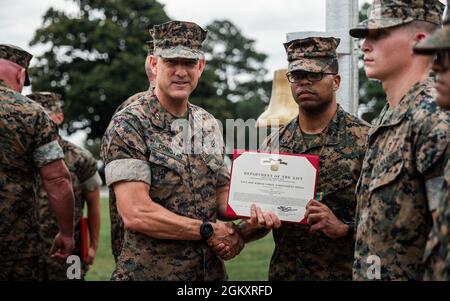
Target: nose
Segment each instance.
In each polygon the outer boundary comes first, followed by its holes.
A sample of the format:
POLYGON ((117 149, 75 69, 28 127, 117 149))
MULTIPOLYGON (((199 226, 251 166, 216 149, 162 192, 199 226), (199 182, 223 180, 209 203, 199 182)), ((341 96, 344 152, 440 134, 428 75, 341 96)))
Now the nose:
POLYGON ((181 64, 178 64, 175 69, 175 75, 179 77, 184 77, 188 74, 185 66, 181 64))
POLYGON ((300 81, 297 82, 298 85, 303 86, 307 86, 312 85, 312 82, 305 77, 307 76, 303 77, 300 81))
POLYGON ((366 38, 366 39, 363 40, 361 46, 361 50, 363 53, 370 52, 372 50, 372 46, 370 41, 371 40, 366 38))

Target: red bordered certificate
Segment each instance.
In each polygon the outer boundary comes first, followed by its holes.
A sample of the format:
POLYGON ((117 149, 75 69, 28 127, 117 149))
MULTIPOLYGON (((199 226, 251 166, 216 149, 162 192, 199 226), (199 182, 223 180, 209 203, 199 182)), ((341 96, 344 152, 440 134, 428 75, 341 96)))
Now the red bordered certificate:
POLYGON ((262 211, 275 213, 281 221, 297 223, 305 223, 304 218, 306 204, 315 197, 318 176, 319 156, 309 155, 281 153, 270 153, 255 151, 234 150, 230 184, 228 196, 227 215, 236 218, 241 217, 246 218, 250 217, 250 208, 253 203, 262 209, 262 211))

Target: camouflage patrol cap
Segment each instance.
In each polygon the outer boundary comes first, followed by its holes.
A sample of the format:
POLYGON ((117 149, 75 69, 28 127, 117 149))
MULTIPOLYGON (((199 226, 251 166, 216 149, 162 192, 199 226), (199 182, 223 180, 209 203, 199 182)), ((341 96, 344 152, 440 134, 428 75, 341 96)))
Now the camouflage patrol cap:
POLYGON ((154 33, 154 55, 166 58, 171 58, 202 59, 204 58, 204 54, 201 49, 202 43, 206 38, 207 32, 195 23, 179 21, 170 21, 153 27, 154 33))
POLYGON ((27 95, 27 97, 40 104, 44 109, 50 113, 62 113, 60 100, 61 99, 61 95, 56 93, 50 92, 37 92, 27 95))
POLYGON ((444 9, 444 5, 437 0, 374 0, 370 11, 369 18, 357 25, 357 27, 350 29, 349 33, 352 37, 359 38, 364 38, 367 34, 369 30, 387 28, 409 23, 415 20, 424 21, 439 25, 441 23, 441 19, 444 9))
POLYGON ((420 42, 414 47, 414 51, 416 54, 429 55, 434 54, 438 50, 450 50, 450 11, 448 8, 448 0, 447 2, 447 7, 445 16, 443 22, 443 27, 438 29, 434 33, 430 35, 425 39, 420 42))
MULTIPOLYGON (((28 52, 21 48, 17 46, 5 44, 0 44, 0 59, 5 59, 13 62, 19 65, 27 70, 29 66, 30 61, 33 56, 28 52)), ((27 87, 30 83, 28 72, 26 72, 25 85, 27 87)))
POLYGON ((154 34, 153 28, 149 28, 148 31, 150 35, 150 39, 146 41, 147 47, 147 56, 153 55, 154 53, 154 42, 153 38, 154 34))
POLYGON ((319 72, 336 72, 338 67, 336 49, 340 42, 340 38, 328 37, 310 37, 303 39, 296 39, 284 44, 285 49, 288 57, 289 66, 288 67, 288 72, 296 71, 319 72))

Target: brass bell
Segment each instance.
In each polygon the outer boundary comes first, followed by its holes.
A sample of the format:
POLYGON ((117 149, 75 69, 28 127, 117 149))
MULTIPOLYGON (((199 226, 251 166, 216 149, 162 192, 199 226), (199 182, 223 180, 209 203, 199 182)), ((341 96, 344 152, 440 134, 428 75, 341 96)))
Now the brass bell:
POLYGON ((298 115, 298 106, 293 97, 291 91, 290 84, 286 77, 287 69, 281 69, 274 72, 274 78, 272 84, 272 89, 270 101, 267 110, 260 115, 256 122, 256 127, 280 127, 285 125, 298 115))

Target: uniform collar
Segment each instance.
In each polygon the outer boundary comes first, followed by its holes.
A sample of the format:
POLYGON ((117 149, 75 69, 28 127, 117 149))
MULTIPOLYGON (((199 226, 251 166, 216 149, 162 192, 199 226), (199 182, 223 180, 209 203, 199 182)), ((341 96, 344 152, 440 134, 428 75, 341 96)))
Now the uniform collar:
POLYGON ((425 90, 433 87, 434 80, 430 77, 413 85, 410 89, 401 99, 398 104, 394 107, 390 107, 388 102, 386 103, 379 116, 375 121, 374 125, 369 132, 369 136, 373 135, 376 132, 381 128, 394 126, 402 122, 406 115, 414 108, 415 102, 419 94, 425 90), (387 118, 383 118, 384 114, 390 109, 392 110, 392 114, 387 118), (385 119, 383 124, 383 119, 385 119))
MULTIPOLYGON (((155 94, 151 94, 149 104, 151 117, 150 119, 153 124, 158 127, 165 130, 173 132, 177 132, 176 130, 172 130, 172 123, 176 120, 180 118, 173 115, 169 112, 163 107, 158 99, 155 94)), ((188 109, 189 115, 191 110, 191 105, 192 104, 188 103, 188 109)))
POLYGON ((310 150, 318 147, 335 145, 339 143, 341 134, 345 129, 345 117, 344 112, 340 105, 338 104, 336 112, 326 129, 321 133, 308 145, 305 141, 301 130, 299 124, 298 116, 294 119, 284 128, 280 134, 281 139, 280 142, 280 146, 291 149, 298 153, 304 153, 310 150))

